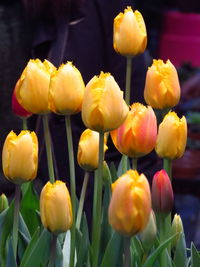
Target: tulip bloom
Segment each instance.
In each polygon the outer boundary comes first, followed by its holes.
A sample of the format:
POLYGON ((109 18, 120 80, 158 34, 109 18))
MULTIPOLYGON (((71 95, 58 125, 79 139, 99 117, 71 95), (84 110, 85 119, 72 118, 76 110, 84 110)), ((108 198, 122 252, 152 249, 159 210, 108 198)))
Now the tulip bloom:
POLYGON ((2 158, 3 171, 5 176, 11 181, 16 184, 19 184, 33 180, 36 177, 38 165, 38 141, 35 132, 23 131, 17 136, 12 130, 8 135, 6 139, 3 147, 2 158))
POLYGON ((12 110, 14 113, 16 115, 22 118, 27 118, 31 116, 32 114, 33 113, 29 112, 22 107, 19 103, 16 97, 16 92, 17 88, 19 85, 20 81, 18 80, 16 84, 15 88, 12 95, 12 110))
POLYGON ((71 62, 67 62, 66 64, 62 64, 59 69, 54 71, 51 75, 50 87, 49 94, 49 109, 53 112, 64 115, 71 115, 81 111, 82 106, 82 102, 85 89, 85 86, 81 74, 77 68, 73 66, 71 62))
POLYGON ((114 229, 119 232, 127 236, 131 236, 138 233, 144 229, 148 222, 151 209, 151 198, 148 180, 146 178, 144 174, 139 175, 137 171, 133 170, 129 170, 115 181, 112 185, 112 195, 109 207, 109 222, 114 229))
POLYGON ((178 104, 180 97, 180 88, 179 81, 176 69, 169 59, 165 64, 162 60, 153 60, 153 64, 152 65, 148 70, 146 75, 146 79, 144 93, 145 102, 154 108, 160 109, 169 108, 173 107, 178 104))
POLYGON ((38 59, 35 60, 30 60, 27 65, 22 74, 19 80, 19 83, 16 90, 16 96, 18 101, 26 110, 35 114, 45 114, 49 113, 48 102, 49 89, 50 77, 51 73, 56 69, 50 62, 46 60, 42 62, 38 59))
POLYGON ((146 48, 147 42, 147 36, 145 24, 142 16, 140 12, 136 10, 134 13, 131 7, 127 7, 124 11, 124 13, 120 13, 115 17, 114 22, 114 34, 113 38, 114 46, 115 51, 125 56, 134 56, 143 53, 146 48))
POLYGON ((155 149, 159 157, 166 158, 171 159, 171 160, 179 158, 184 154, 187 138, 187 125, 186 120, 184 116, 180 119, 175 112, 169 112, 164 118, 161 124, 159 125, 158 136, 155 149))
POLYGON ((163 168, 163 170, 156 172, 156 173, 153 178, 152 187, 152 205, 155 212, 164 213, 169 213, 172 211, 174 199, 173 191, 170 179, 166 171, 163 168))
POLYGON ((65 232, 69 229, 71 228, 72 223, 73 219, 72 214, 72 209, 70 196, 67 188, 65 184, 61 181, 57 180, 54 184, 49 183, 48 181, 41 191, 40 200, 40 210, 42 225, 50 231, 57 234, 60 233, 65 232))
POLYGON ((151 152, 154 148, 156 143, 157 133, 157 124, 156 117, 153 110, 150 106, 146 107, 139 103, 134 103, 131 108, 125 121, 119 128, 111 132, 111 137, 114 144, 120 153, 124 154, 132 158, 137 158, 145 155, 151 152))
POLYGON ((106 132, 117 128, 123 123, 126 118, 129 109, 123 98, 123 93, 114 79, 109 73, 105 73, 101 72, 99 76, 94 76, 89 82, 86 86, 82 107, 82 119, 85 125, 92 130, 99 132, 106 132))
MULTIPOLYGON (((86 129, 82 134, 79 141, 77 157, 78 163, 84 170, 88 171, 92 171, 98 168, 99 154, 99 133, 96 132, 89 129, 86 129)), ((104 141, 104 153, 107 149, 106 140, 108 138, 105 138, 104 141)))

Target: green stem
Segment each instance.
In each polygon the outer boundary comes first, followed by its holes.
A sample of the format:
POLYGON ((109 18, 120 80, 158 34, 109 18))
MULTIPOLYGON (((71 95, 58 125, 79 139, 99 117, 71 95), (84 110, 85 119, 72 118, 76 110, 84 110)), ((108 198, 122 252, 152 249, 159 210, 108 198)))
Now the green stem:
POLYGON ((98 265, 99 252, 100 244, 101 226, 101 222, 102 202, 102 190, 103 170, 104 150, 104 135, 103 133, 99 133, 99 160, 98 175, 97 179, 95 179, 94 193, 95 205, 93 211, 93 227, 92 236, 93 262, 92 267, 97 267, 98 265))
POLYGON ((130 248, 130 244, 131 238, 129 237, 124 237, 124 262, 123 267, 130 267, 131 265, 131 259, 130 248))
POLYGON ((49 179, 51 183, 54 183, 55 181, 54 168, 53 163, 52 150, 51 143, 51 139, 49 127, 48 120, 48 115, 46 114, 44 115, 43 116, 43 121, 44 133, 46 149, 47 157, 48 169, 49 175, 49 179))
POLYGON ((164 159, 164 166, 163 166, 168 175, 171 181, 172 179, 172 160, 165 158, 164 159))
POLYGON ((26 118, 22 118, 23 128, 23 130, 28 130, 27 119, 26 118))
POLYGON ((75 173, 74 154, 73 146, 72 135, 71 122, 70 115, 66 115, 65 117, 66 131, 67 135, 68 151, 69 160, 70 176, 70 190, 72 203, 73 217, 73 223, 71 229, 71 237, 70 256, 70 267, 74 267, 75 246, 75 223, 76 203, 76 192, 75 173))
POLYGON ((20 185, 16 185, 15 188, 15 195, 14 210, 13 227, 13 250, 15 260, 17 256, 17 252, 18 236, 18 231, 19 219, 19 215, 20 199, 20 191, 21 187, 20 185))
POLYGON ((83 207, 85 199, 86 192, 89 179, 89 172, 86 171, 85 174, 83 183, 82 188, 79 204, 77 215, 76 226, 77 230, 78 228, 79 230, 80 226, 82 215, 83 207))
POLYGON ((51 236, 52 234, 51 249, 50 258, 49 262, 48 267, 53 267, 55 266, 56 254, 56 249, 57 239, 57 235, 56 235, 52 233, 51 236))
POLYGON ((137 158, 133 158, 132 161, 132 168, 133 170, 137 170, 137 158))
MULTIPOLYGON (((166 222, 165 224, 166 219, 166 215, 164 214, 157 214, 157 216, 159 231, 160 243, 162 243, 167 239, 167 235, 166 222)), ((165 267, 167 267, 167 258, 166 249, 163 249, 165 250, 161 253, 160 258, 160 266, 165 267)))
POLYGON ((128 106, 129 104, 130 106, 130 99, 131 83, 131 79, 132 63, 132 59, 131 57, 127 57, 126 72, 126 87, 125 96, 125 100, 128 106))
POLYGON ((123 174, 127 171, 128 167, 128 157, 125 155, 123 155, 122 158, 122 174, 123 174))

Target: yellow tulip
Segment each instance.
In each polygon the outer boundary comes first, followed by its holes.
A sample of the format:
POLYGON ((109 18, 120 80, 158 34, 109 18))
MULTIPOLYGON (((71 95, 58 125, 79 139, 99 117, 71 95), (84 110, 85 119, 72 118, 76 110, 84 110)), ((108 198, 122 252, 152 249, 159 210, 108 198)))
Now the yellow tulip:
POLYGON ((116 180, 116 182, 112 184, 112 195, 109 207, 109 222, 114 229, 119 232, 125 235, 130 236, 136 234, 144 229, 148 222, 151 209, 151 198, 149 184, 144 174, 139 175, 137 171, 133 170, 129 170, 124 174, 116 180))
MULTIPOLYGON (((79 142, 78 149, 77 157, 78 163, 84 170, 88 171, 92 171, 98 168, 99 152, 99 133, 96 132, 89 129, 86 129, 81 135, 79 142)), ((104 147, 104 153, 107 149, 106 140, 108 138, 105 138, 104 147)))
POLYGON ((154 148, 156 143, 157 133, 157 124, 156 117, 153 110, 150 106, 146 107, 139 103, 134 103, 131 108, 125 121, 119 128, 111 132, 111 137, 114 144, 120 153, 124 154, 132 158, 137 158, 145 155, 151 152, 154 148))
POLYGON ((56 182, 52 184, 48 181, 41 191, 40 200, 40 208, 41 220, 44 227, 46 228, 50 231, 57 234, 60 233, 65 232, 69 229, 71 228, 72 222, 73 221, 72 212, 71 199, 67 188, 64 182, 57 180, 56 182))
POLYGON ((164 118, 161 124, 159 125, 158 136, 155 149, 157 154, 161 157, 163 158, 167 158, 172 160, 175 159, 180 158, 183 154, 184 153, 187 139, 187 125, 186 120, 184 116, 180 119, 175 112, 169 112, 164 118))
POLYGON ((33 60, 31 59, 28 63, 21 76, 18 84, 16 90, 16 96, 18 101, 20 105, 30 112, 36 114, 46 114, 50 112, 48 106, 49 82, 50 84, 50 74, 56 69, 50 62, 46 60, 42 63, 39 59, 33 60))
POLYGON ((81 74, 77 68, 73 66, 71 62, 67 62, 66 64, 62 64, 59 69, 54 71, 51 76, 49 96, 49 108, 51 111, 59 114, 68 115, 74 114, 80 112, 82 107, 82 103, 85 87, 81 74))
POLYGON ((172 242, 172 244, 171 244, 173 249, 175 248, 179 240, 181 234, 184 233, 184 230, 182 221, 180 215, 176 214, 175 214, 172 222, 171 231, 171 235, 173 235, 177 234, 177 236, 175 238, 172 242))
POLYGON ((99 76, 94 76, 89 82, 86 86, 85 92, 83 100, 82 111, 82 119, 87 128, 99 132, 106 132, 117 128, 123 123, 126 118, 129 109, 123 98, 123 93, 120 89, 113 76, 108 73, 101 72, 99 76))
POLYGON ((114 46, 115 51, 125 56, 134 56, 143 53, 146 48, 147 44, 147 36, 145 24, 142 16, 140 12, 136 10, 134 13, 131 7, 127 7, 124 11, 124 13, 119 13, 114 20, 114 34, 113 38, 114 46))
POLYGON ((179 81, 176 69, 169 59, 165 64, 162 60, 153 60, 153 64, 149 68, 147 72, 144 93, 145 102, 154 108, 160 109, 169 108, 173 107, 178 104, 180 97, 180 88, 179 81))
POLYGON ((38 141, 35 132, 23 131, 17 136, 12 130, 8 135, 6 139, 3 147, 2 158, 3 171, 5 176, 11 181, 16 184, 19 184, 33 180, 36 177, 38 165, 38 141))

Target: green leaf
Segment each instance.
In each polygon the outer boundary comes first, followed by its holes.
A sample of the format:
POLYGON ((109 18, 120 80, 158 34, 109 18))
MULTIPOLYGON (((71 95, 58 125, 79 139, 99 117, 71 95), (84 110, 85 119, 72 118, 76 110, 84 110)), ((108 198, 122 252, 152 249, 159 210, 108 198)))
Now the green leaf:
POLYGON ((31 235, 34 233, 38 226, 40 226, 40 220, 38 215, 37 212, 39 209, 39 199, 37 195, 34 190, 33 186, 33 182, 30 182, 26 188, 20 204, 20 211, 25 222, 31 235))
POLYGON ((107 246, 102 262, 100 266, 103 267, 111 267, 111 266, 115 267, 119 267, 123 266, 122 261, 122 253, 123 247, 122 249, 123 241, 122 236, 120 235, 116 232, 114 232, 107 246))
POLYGON ((186 267, 187 265, 187 259, 186 246, 184 233, 181 233, 179 237, 175 252, 174 257, 174 262, 176 266, 177 267, 186 267))
MULTIPOLYGON (((70 251, 70 247, 71 233, 69 229, 66 233, 65 238, 65 239, 62 251, 63 253, 63 267, 68 267, 69 265, 70 251)), ((77 236, 77 233, 76 234, 77 236)))
POLYGON ((57 238, 56 249, 56 256, 55 263, 55 267, 63 267, 63 256, 61 244, 59 240, 59 238, 57 238))
POLYGON ((168 245, 169 244, 176 238, 177 234, 176 234, 172 236, 165 241, 157 247, 157 249, 150 254, 150 255, 147 259, 143 266, 144 267, 153 267, 154 265, 154 263, 157 258, 160 254, 168 245))
POLYGON ((20 267, 33 267, 42 265, 46 266, 50 256, 50 249, 51 237, 51 233, 44 229, 38 239, 38 229, 36 232, 33 236, 33 237, 27 249, 20 265, 20 267))
POLYGON ((141 266, 142 262, 142 259, 144 254, 144 250, 141 242, 138 238, 137 236, 133 236, 131 239, 131 248, 132 258, 134 262, 134 265, 132 262, 132 266, 136 265, 137 263, 137 266, 141 266))
POLYGON ((113 182, 118 179, 117 171, 114 163, 112 162, 111 161, 110 167, 110 171, 112 179, 112 183, 113 182))
POLYGON ((193 242, 191 244, 191 267, 199 267, 200 265, 200 256, 193 242))
POLYGON ((13 220, 13 213, 14 207, 13 202, 14 204, 13 200, 10 206, 10 207, 3 212, 2 211, 0 222, 0 253, 1 265, 2 267, 5 266, 6 260, 7 249, 6 243, 9 236, 12 232, 13 220))
POLYGON ((12 267, 10 266, 14 267, 17 267, 16 261, 14 256, 12 242, 12 238, 10 238, 8 246, 8 254, 6 258, 6 267, 12 267))

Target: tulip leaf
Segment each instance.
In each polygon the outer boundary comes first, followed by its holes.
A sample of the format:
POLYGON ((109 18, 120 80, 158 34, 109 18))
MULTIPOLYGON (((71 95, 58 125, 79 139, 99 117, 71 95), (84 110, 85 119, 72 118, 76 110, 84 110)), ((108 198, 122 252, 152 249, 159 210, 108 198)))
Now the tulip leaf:
POLYGON ((200 265, 200 256, 193 242, 191 244, 191 267, 199 267, 200 265))
POLYGON ((80 230, 78 234, 77 232, 77 243, 80 245, 78 246, 77 247, 77 260, 76 267, 82 267, 86 263, 89 256, 89 233, 87 224, 87 220, 85 214, 84 214, 82 222, 82 228, 81 226, 82 232, 81 234, 80 230))
MULTIPOLYGON (((139 266, 141 266, 142 258, 144 254, 144 250, 141 242, 138 238, 139 237, 135 236, 131 238, 131 249, 132 257, 135 262, 139 266)), ((133 263, 132 265, 134 266, 133 263)))
POLYGON ((108 244, 105 252, 100 266, 102 267, 106 267, 111 266, 119 267, 123 266, 122 261, 122 255, 121 251, 122 251, 123 240, 121 235, 120 235, 116 232, 114 232, 108 244))
POLYGON ((114 163, 112 162, 111 161, 110 167, 110 171, 112 179, 112 183, 113 182, 118 179, 117 171, 114 163))
POLYGON ((12 234, 13 216, 13 212, 14 208, 13 201, 12 202, 9 208, 8 208, 3 212, 1 213, 0 218, 0 254, 0 258, 1 262, 0 262, 2 267, 5 266, 6 258, 7 254, 6 247, 7 249, 6 245, 8 238, 10 234, 11 232, 12 234))
POLYGON ((156 260, 162 251, 176 238, 177 234, 176 234, 172 236, 158 246, 147 259, 144 264, 143 267, 152 267, 156 266, 154 264, 156 260))
POLYGON ((174 262, 176 266, 177 267, 186 267, 187 265, 187 259, 186 246, 184 233, 181 233, 179 237, 174 256, 174 262))
POLYGON ((6 258, 6 267, 12 267, 10 266, 14 267, 17 267, 16 261, 14 255, 13 250, 12 239, 11 237, 8 243, 8 254, 6 258))
POLYGON ((39 200, 37 195, 33 187, 33 182, 29 182, 21 201, 20 206, 20 211, 26 224, 31 235, 34 233, 38 226, 40 226, 40 220, 36 211, 39 210, 39 200))
POLYGON ((122 157, 118 167, 117 174, 119 178, 122 174, 123 174, 128 170, 130 169, 130 163, 129 159, 126 155, 122 155, 122 157))
POLYGON ((50 256, 50 252, 51 234, 45 229, 44 229, 39 237, 38 238, 39 233, 39 229, 37 229, 30 242, 29 245, 26 250, 24 256, 20 265, 20 267, 33 267, 42 265, 46 266, 50 256))
POLYGON ((59 238, 57 238, 56 250, 56 254, 55 267, 63 267, 63 256, 61 244, 59 238))

